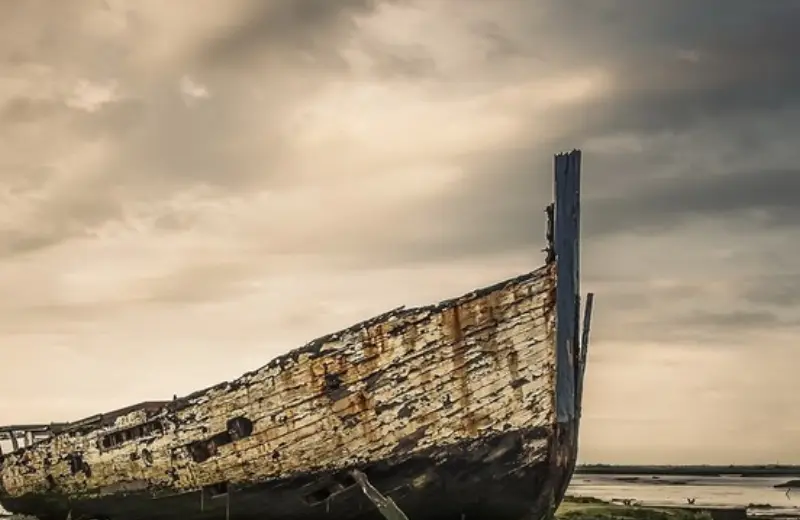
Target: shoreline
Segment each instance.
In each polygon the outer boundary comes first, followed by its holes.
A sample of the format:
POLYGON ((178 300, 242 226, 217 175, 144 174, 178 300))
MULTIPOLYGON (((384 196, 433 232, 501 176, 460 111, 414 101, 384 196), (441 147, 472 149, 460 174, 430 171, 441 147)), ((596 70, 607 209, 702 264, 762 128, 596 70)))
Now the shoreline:
POLYGON ((629 520, 633 519, 640 520, 779 520, 795 520, 800 519, 800 514, 794 515, 780 512, 760 514, 753 514, 752 509, 759 510, 759 505, 753 504, 757 507, 729 506, 675 505, 652 505, 637 503, 622 504, 615 501, 607 501, 592 497, 567 495, 563 500, 555 515, 557 520, 629 520))
POLYGON ((788 465, 740 466, 693 465, 687 466, 652 465, 613 465, 598 464, 594 465, 581 465, 576 467, 574 475, 646 475, 669 476, 718 476, 765 477, 800 477, 800 466, 788 465))
POLYGON ((585 497, 565 496, 555 515, 556 520, 673 520, 747 520, 749 517, 745 508, 730 507, 674 506, 652 506, 633 503, 629 504, 622 504, 606 501, 591 497, 585 497))

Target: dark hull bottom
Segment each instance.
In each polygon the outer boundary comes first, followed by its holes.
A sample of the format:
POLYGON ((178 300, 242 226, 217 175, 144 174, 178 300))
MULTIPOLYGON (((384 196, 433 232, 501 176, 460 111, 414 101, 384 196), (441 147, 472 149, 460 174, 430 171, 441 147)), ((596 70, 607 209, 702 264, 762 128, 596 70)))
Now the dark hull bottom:
MULTIPOLYGON (((439 450, 401 462, 384 461, 360 468, 379 491, 392 498, 411 520, 458 520, 478 518, 497 520, 537 520, 548 515, 561 501, 573 471, 577 446, 575 424, 565 424, 553 431, 533 430, 525 433, 515 432, 488 439, 478 446, 451 448, 445 454, 439 450), (544 436, 551 437, 550 447, 536 464, 524 465, 519 462, 523 444, 544 436), (427 484, 415 487, 420 478, 427 478, 427 484)), ((282 481, 231 489, 229 494, 211 497, 211 493, 198 491, 157 498, 145 493, 69 502, 65 498, 34 496, 3 500, 4 507, 11 511, 35 515, 42 520, 64 520, 71 508, 73 520, 93 518, 116 520, 193 520, 229 518, 233 520, 265 519, 298 520, 338 519, 379 520, 382 516, 346 473, 329 474, 317 473, 282 481)))

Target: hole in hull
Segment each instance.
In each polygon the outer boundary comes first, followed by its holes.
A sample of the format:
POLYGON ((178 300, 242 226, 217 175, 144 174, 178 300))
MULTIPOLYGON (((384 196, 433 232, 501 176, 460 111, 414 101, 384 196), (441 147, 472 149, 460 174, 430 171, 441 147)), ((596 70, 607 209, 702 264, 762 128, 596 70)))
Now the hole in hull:
POLYGON ((344 473, 336 476, 317 489, 305 495, 304 499, 311 507, 323 503, 338 494, 358 484, 353 477, 348 473, 344 473))
POLYGON ((205 440, 195 441, 186 447, 195 463, 202 463, 209 459, 218 453, 218 448, 236 441, 250 436, 253 431, 253 425, 252 421, 244 417, 237 417, 227 421, 226 430, 211 437, 205 440))
POLYGON ((99 447, 105 450, 114 448, 129 441, 156 434, 163 434, 164 428, 162 422, 155 420, 127 428, 109 433, 102 437, 99 443, 99 447))
POLYGON ((153 463, 153 456, 151 452, 147 449, 145 448, 141 450, 141 458, 145 465, 150 467, 153 463))
POLYGON ((250 436, 253 431, 253 422, 244 417, 237 417, 227 421, 227 431, 233 442, 250 436))
POLYGON ((74 453, 67 455, 66 459, 69 466, 70 472, 73 476, 83 472, 87 477, 91 477, 91 468, 88 463, 84 461, 81 454, 74 453))
POLYGON ((229 485, 227 481, 223 481, 203 487, 203 492, 208 494, 211 499, 227 495, 229 491, 229 485))

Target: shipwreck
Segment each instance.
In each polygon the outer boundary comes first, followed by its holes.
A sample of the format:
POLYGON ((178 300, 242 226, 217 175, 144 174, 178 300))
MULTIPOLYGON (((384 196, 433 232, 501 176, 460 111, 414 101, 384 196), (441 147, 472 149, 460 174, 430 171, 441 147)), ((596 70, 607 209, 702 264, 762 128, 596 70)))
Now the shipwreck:
POLYGON ((545 260, 539 269, 437 304, 413 309, 400 308, 308 343, 241 377, 180 398, 159 402, 148 402, 74 422, 0 427, 0 438, 13 445, 0 456, 0 504, 6 510, 47 520, 84 519, 143 520, 243 519, 378 519, 382 516, 415 520, 490 518, 494 520, 537 520, 550 515, 561 501, 575 467, 592 297, 588 297, 582 314, 579 293, 580 150, 554 156, 554 202, 547 207, 545 260))

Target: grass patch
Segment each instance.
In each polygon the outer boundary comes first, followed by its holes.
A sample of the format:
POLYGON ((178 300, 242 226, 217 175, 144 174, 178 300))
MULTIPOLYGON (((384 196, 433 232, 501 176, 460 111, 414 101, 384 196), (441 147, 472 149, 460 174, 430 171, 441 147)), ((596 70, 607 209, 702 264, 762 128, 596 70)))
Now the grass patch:
POLYGON ((633 506, 626 506, 607 503, 596 499, 576 498, 566 498, 556 512, 556 520, 711 520, 711 516, 707 513, 699 511, 692 511, 677 509, 661 509, 653 507, 633 506))

